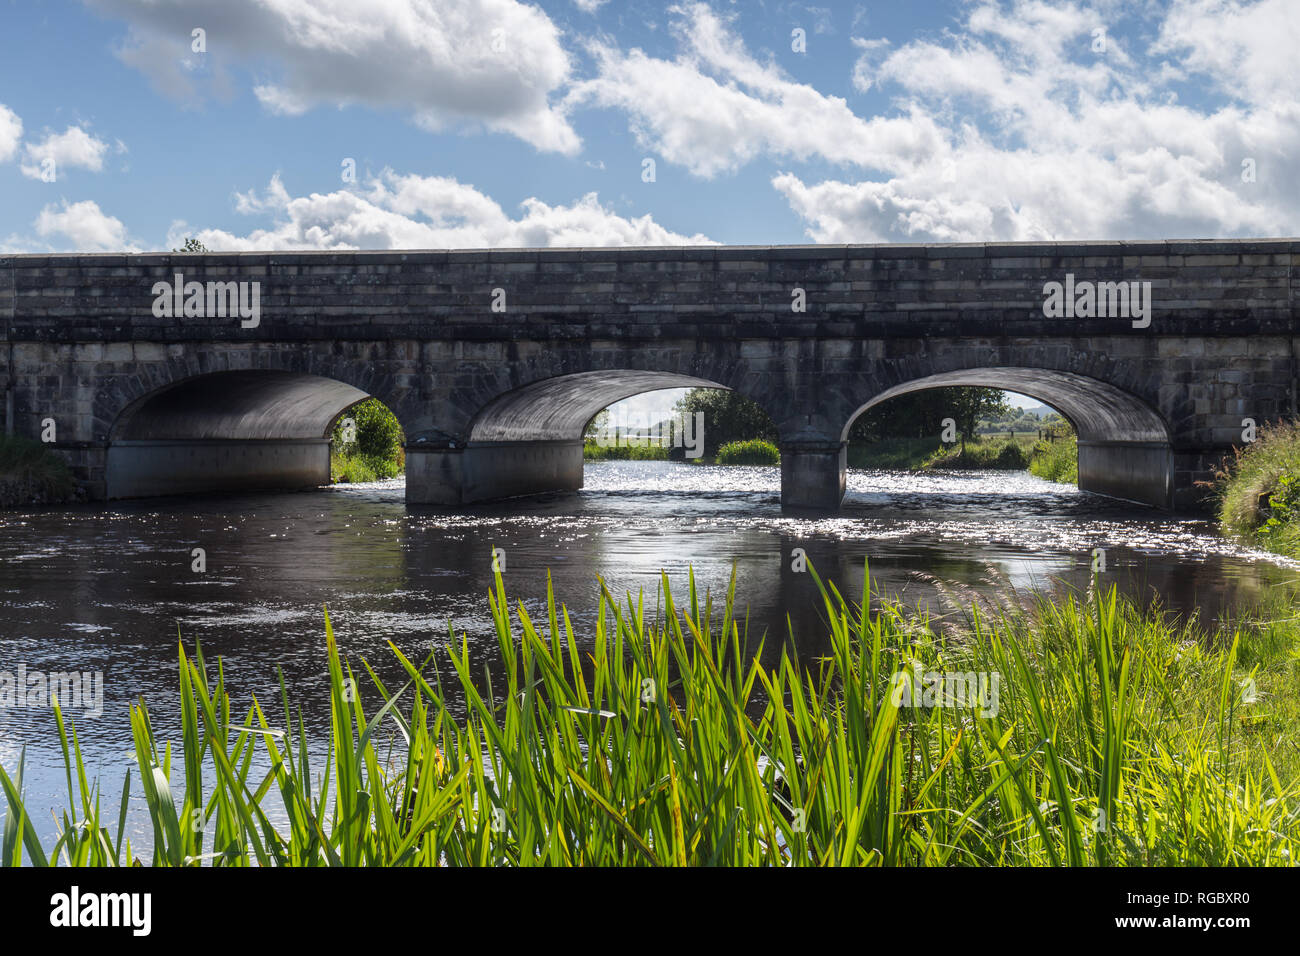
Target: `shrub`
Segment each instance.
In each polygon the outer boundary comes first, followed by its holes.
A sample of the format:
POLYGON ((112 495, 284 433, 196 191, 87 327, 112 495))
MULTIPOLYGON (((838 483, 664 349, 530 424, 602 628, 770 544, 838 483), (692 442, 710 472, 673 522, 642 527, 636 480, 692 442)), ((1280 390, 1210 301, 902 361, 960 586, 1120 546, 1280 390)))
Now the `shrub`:
POLYGON ((336 481, 363 482, 395 477, 404 471, 403 431, 395 415, 377 399, 367 399, 348 409, 337 421, 332 432, 333 446, 331 457, 332 479, 336 481), (355 424, 355 441, 346 442, 343 423, 350 418, 355 424))
POLYGON ((780 460, 779 449, 771 442, 759 438, 746 441, 736 441, 728 443, 719 448, 715 461, 720 465, 778 465, 780 460))
POLYGON ((584 445, 584 459, 594 461, 614 460, 623 461, 632 460, 637 461, 650 460, 661 461, 669 459, 669 449, 659 444, 651 444, 634 446, 624 445, 613 446, 599 444, 593 441, 587 441, 584 445))
POLYGON ((1014 470, 1024 470, 1028 464, 1027 458, 1021 447, 1013 442, 1008 441, 998 450, 992 466, 999 469, 1014 470))
POLYGON ((0 435, 0 507, 15 506, 33 503, 51 503, 66 500, 74 495, 76 488, 75 481, 65 460, 41 442, 24 437, 0 435))
POLYGON ((1028 464, 1029 471, 1037 477, 1056 482, 1078 484, 1078 457, 1076 436, 1072 434, 1055 442, 1039 441, 1035 445, 1028 464))

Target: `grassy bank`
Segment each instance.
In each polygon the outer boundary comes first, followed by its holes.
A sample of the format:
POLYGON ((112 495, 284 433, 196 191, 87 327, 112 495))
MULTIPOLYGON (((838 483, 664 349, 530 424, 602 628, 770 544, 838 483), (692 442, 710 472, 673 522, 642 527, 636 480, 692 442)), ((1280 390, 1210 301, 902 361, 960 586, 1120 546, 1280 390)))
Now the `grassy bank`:
POLYGON ((1022 470, 1029 466, 1036 436, 1025 432, 1012 438, 1005 435, 987 435, 967 441, 964 452, 960 444, 944 444, 938 438, 888 439, 861 445, 851 445, 848 452, 849 467, 916 471, 980 469, 1022 470))
POLYGON ((1300 423, 1290 422, 1264 426, 1257 433, 1256 440, 1238 449, 1216 474, 1214 487, 1219 497, 1219 516, 1221 527, 1225 533, 1283 555, 1300 559, 1300 423))
POLYGON ((659 444, 629 445, 603 445, 593 441, 585 441, 584 446, 584 461, 668 461, 670 449, 659 444))
POLYGON ((75 482, 66 462, 41 442, 16 436, 0 435, 0 507, 15 507, 32 504, 48 504, 62 502, 74 497, 76 490, 75 482))
MULTIPOLYGON (((1109 594, 990 616, 971 608, 958 634, 885 602, 865 612, 811 574, 807 585, 821 589, 828 623, 823 656, 806 665, 783 651, 761 666, 730 594, 721 604, 689 592, 679 608, 663 579, 663 616, 647 617, 642 602, 603 591, 598 619, 580 644, 566 611, 550 598, 542 620, 509 605, 500 574, 488 601, 507 678, 488 688, 481 654, 463 637, 419 661, 397 654, 409 677, 404 687, 384 687, 364 663, 356 670, 340 657, 327 616, 324 643, 332 690, 333 745, 326 765, 312 765, 287 692, 265 710, 258 702, 238 721, 220 669, 180 651, 178 747, 161 742, 144 701, 131 709, 138 777, 119 792, 142 789, 153 823, 153 863, 163 865, 1073 865, 1291 865, 1300 849, 1295 687, 1300 629, 1292 620, 1211 637, 1143 612, 1109 594), (911 688, 932 687, 931 675, 983 675, 997 691, 978 704, 941 705, 911 688), (396 732, 407 744, 395 760, 378 740, 396 732), (269 772, 250 771, 253 748, 265 751, 269 772), (287 812, 287 824, 274 825, 266 812, 273 801, 287 812)), ((29 819, 49 808, 23 806, 20 781, 0 773, 8 807, 0 859, 124 866, 134 857, 116 807, 101 811, 101 791, 86 779, 74 729, 60 718, 71 790, 58 844, 41 847, 29 819)))
POLYGON ((1072 431, 1068 436, 1058 438, 1055 442, 1039 441, 1034 444, 1031 452, 1028 468, 1031 473, 1041 478, 1056 482, 1074 484, 1078 484, 1078 460, 1077 437, 1072 431))
POLYGON ((772 466, 780 464, 780 454, 777 444, 761 439, 730 442, 719 447, 715 460, 717 465, 749 465, 772 466))

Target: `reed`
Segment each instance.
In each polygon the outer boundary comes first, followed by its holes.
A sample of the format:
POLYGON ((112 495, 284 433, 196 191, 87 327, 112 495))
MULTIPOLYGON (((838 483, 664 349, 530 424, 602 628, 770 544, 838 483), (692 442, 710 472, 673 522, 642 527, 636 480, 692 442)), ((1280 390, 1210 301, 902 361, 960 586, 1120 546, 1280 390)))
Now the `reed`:
MULTIPOLYGON (((692 576, 681 607, 664 577, 658 612, 648 614, 643 597, 616 597, 603 587, 594 629, 581 640, 549 589, 545 620, 534 621, 521 604, 511 610, 500 575, 488 597, 506 677, 494 686, 483 657, 463 635, 419 661, 392 646, 407 676, 402 687, 388 687, 361 661, 367 689, 339 652, 327 612, 324 641, 330 677, 332 737, 324 763, 314 765, 282 680, 277 723, 256 700, 242 720, 233 719, 222 669, 179 647, 179 746, 159 742, 143 700, 130 709, 138 780, 152 823, 151 863, 172 866, 626 865, 919 866, 988 865, 1269 865, 1294 863, 1299 834, 1296 777, 1281 778, 1271 754, 1296 747, 1291 725, 1264 730, 1273 695, 1295 685, 1296 636, 1259 645, 1246 627, 1216 647, 1190 625, 1175 626, 1108 593, 991 614, 973 605, 955 630, 880 597, 857 605, 811 572, 825 606, 825 651, 808 662, 783 649, 770 664, 736 612, 734 581, 722 601, 698 593, 692 576), (1000 677, 996 707, 926 706, 916 674, 983 673, 1000 677), (401 736, 400 757, 381 759, 377 739, 390 726, 401 736), (1248 679, 1259 695, 1240 693, 1248 679)), ((41 847, 22 797, 22 760, 14 777, 0 769, 8 809, 1 848, 4 864, 127 866, 135 858, 125 830, 129 772, 113 817, 97 784, 87 780, 75 728, 56 712, 71 796, 54 846, 41 847)))

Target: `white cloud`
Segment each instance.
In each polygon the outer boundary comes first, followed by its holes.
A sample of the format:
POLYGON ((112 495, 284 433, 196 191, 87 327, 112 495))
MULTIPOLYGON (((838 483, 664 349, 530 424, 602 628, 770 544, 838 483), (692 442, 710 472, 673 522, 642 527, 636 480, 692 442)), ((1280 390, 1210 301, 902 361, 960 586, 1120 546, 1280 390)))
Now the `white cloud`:
POLYGON ((566 101, 625 110, 639 145, 706 178, 731 171, 763 154, 803 161, 815 159, 875 168, 909 158, 918 161, 942 145, 942 133, 932 121, 920 116, 862 118, 853 113, 843 98, 821 94, 812 86, 789 79, 777 65, 755 60, 723 19, 702 3, 675 9, 673 30, 684 51, 674 60, 656 59, 636 48, 626 53, 600 41, 590 45, 598 67, 595 77, 575 83, 566 101))
POLYGON ((92 0, 99 8, 128 21, 128 36, 119 56, 148 75, 162 91, 187 99, 197 97, 200 81, 207 81, 219 95, 234 86, 228 68, 241 61, 260 71, 270 64, 279 76, 256 84, 253 91, 266 109, 292 116, 322 105, 341 107, 353 105, 405 110, 425 129, 472 125, 516 135, 541 150, 573 154, 581 145, 563 110, 551 104, 549 96, 566 82, 572 65, 555 25, 539 7, 511 0, 311 0, 222 0, 92 0), (205 30, 206 53, 192 52, 191 31, 198 26, 205 30))
POLYGON ((943 241, 1286 235, 1300 227, 1300 107, 1293 95, 1300 81, 1291 51, 1300 45, 1300 18, 1272 0, 1249 7, 1215 0, 1176 2, 1161 25, 1157 42, 1147 51, 1130 51, 1118 37, 1108 36, 1105 54, 1092 54, 1092 31, 1107 21, 1098 10, 1070 3, 984 1, 973 5, 963 27, 939 43, 922 40, 894 48, 882 41, 857 41, 862 53, 853 73, 857 88, 896 91, 896 103, 935 135, 940 146, 919 161, 899 155, 878 165, 885 175, 873 180, 806 182, 792 171, 779 174, 771 182, 808 224, 807 235, 820 242, 943 241), (1209 107, 1181 104, 1174 83, 1188 71, 1204 72, 1229 101, 1209 107), (1242 182, 1242 161, 1253 160, 1258 181, 1242 182), (1156 59, 1163 54, 1177 55, 1183 68, 1156 59))
POLYGON ((87 200, 74 203, 63 200, 59 206, 51 204, 44 207, 34 222, 37 233, 47 239, 63 240, 50 248, 60 247, 60 251, 79 252, 128 252, 141 251, 128 238, 124 224, 115 217, 105 214, 94 201, 87 200))
POLYGON ((574 4, 581 10, 589 14, 593 14, 597 12, 599 8, 608 0, 573 0, 574 4))
POLYGON ((24 160, 20 166, 22 173, 30 178, 41 179, 45 162, 53 160, 56 175, 66 168, 82 168, 96 172, 102 170, 104 157, 108 151, 108 144, 94 137, 81 128, 69 127, 62 133, 47 133, 44 139, 38 143, 27 143, 24 148, 24 160))
POLYGON ((23 125, 19 116, 12 110, 3 104, 0 104, 0 162, 6 162, 16 154, 22 135, 23 125))
POLYGON ((651 216, 625 218, 602 206, 593 192, 569 205, 550 205, 534 197, 523 201, 519 217, 511 217, 495 201, 471 186, 450 178, 395 174, 388 170, 361 189, 293 197, 277 175, 262 196, 251 192, 237 196, 236 208, 240 213, 272 216, 274 225, 241 235, 218 229, 194 229, 181 222, 175 223, 168 235, 168 246, 179 246, 186 236, 194 235, 210 249, 238 251, 308 249, 383 249, 663 245, 703 244, 712 241, 700 234, 688 236, 675 233, 654 222, 651 216))
POLYGON ((1300 87, 1300 59, 1297 55, 1297 44, 1300 40, 1300 6, 1291 0, 1263 0, 1251 4, 1228 0, 1175 0, 1161 25, 1160 36, 1152 51, 1174 55, 1185 73, 1206 75, 1219 91, 1234 99, 1244 96, 1250 102, 1260 104, 1274 100, 1294 99, 1300 87))

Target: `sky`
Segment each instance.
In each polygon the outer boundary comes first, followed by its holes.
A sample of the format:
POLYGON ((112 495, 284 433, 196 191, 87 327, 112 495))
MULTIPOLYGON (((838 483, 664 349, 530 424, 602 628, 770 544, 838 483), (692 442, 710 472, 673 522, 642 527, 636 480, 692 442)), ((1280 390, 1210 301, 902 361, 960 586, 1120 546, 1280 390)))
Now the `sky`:
POLYGON ((1128 2, 969 0, 945 3, 648 2, 630 0, 94 0, 59 2, 0 1, 0 253, 168 250, 194 235, 212 250, 250 250, 983 241, 1294 236, 1300 231, 1300 4, 1297 0, 1128 2))

